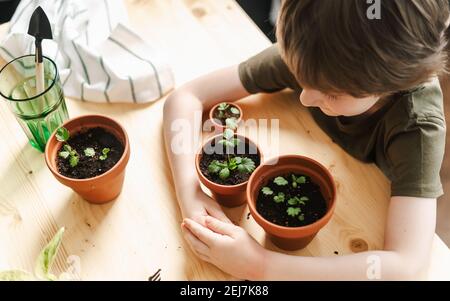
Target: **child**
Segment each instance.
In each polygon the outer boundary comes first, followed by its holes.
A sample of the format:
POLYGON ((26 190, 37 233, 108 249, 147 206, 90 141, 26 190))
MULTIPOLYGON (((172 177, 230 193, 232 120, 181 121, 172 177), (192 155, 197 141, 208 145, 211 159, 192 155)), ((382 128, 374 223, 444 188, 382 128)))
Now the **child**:
POLYGON ((379 258, 382 279, 417 279, 426 267, 435 230, 436 198, 442 194, 439 172, 444 152, 445 128, 442 93, 436 76, 443 70, 446 62, 446 44, 445 31, 448 25, 449 5, 447 0, 397 0, 381 1, 380 19, 369 19, 367 12, 369 4, 361 0, 284 0, 278 20, 277 36, 279 44, 273 46, 238 66, 227 68, 197 79, 181 87, 168 98, 164 108, 164 126, 166 145, 179 203, 184 217, 182 228, 185 237, 196 254, 202 259, 239 278, 254 280, 367 280, 368 258, 379 258), (194 112, 206 110, 215 104, 226 100, 242 98, 253 93, 279 91, 288 87, 300 93, 300 102, 307 107, 320 127, 351 155, 366 162, 374 162, 391 179, 391 196, 383 250, 373 251, 338 257, 316 258, 287 255, 266 250, 257 243, 241 228, 232 224, 216 203, 201 192, 193 164, 195 154, 174 154, 169 148, 175 134, 169 128, 175 119, 186 119, 194 123, 194 112))

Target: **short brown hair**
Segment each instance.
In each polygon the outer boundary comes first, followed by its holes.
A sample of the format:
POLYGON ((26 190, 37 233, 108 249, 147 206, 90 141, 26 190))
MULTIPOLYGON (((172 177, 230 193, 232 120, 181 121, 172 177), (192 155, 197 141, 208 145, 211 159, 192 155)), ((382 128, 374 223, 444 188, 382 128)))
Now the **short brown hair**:
POLYGON ((381 0, 381 19, 368 19, 367 12, 369 5, 366 0, 283 0, 277 27, 277 36, 283 58, 302 86, 309 87, 328 93, 347 93, 357 97, 388 94, 413 89, 444 70, 447 58, 447 40, 445 33, 449 16, 449 0, 381 0))

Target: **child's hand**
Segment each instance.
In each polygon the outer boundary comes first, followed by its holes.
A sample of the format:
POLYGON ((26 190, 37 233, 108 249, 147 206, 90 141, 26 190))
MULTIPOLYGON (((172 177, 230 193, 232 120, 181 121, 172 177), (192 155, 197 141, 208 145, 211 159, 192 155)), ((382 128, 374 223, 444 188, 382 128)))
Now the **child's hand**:
POLYGON ((226 223, 210 216, 205 217, 206 227, 190 219, 185 219, 182 224, 182 228, 185 239, 188 241, 193 251, 202 259, 215 265, 222 270, 238 278, 251 280, 259 278, 263 276, 264 269, 265 249, 260 246, 245 230, 231 223, 226 223))
POLYGON ((212 216, 222 221, 226 222, 231 223, 231 222, 225 214, 219 204, 215 201, 206 195, 201 189, 199 184, 197 183, 198 187, 192 196, 188 197, 182 202, 181 207, 184 218, 188 218, 194 220, 202 225, 206 226, 205 221, 206 216, 212 216))

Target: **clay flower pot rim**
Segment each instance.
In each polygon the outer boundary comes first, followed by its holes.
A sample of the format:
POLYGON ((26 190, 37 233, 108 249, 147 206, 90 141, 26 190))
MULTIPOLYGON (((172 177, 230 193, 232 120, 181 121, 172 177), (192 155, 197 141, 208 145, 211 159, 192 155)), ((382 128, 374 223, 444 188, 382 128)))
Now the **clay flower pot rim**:
MULTIPOLYGON (((48 147, 49 143, 47 143, 45 150, 45 160, 49 169, 55 174, 56 174, 61 178, 68 181, 83 183, 83 182, 87 182, 98 179, 98 178, 107 176, 111 173, 126 159, 126 155, 129 151, 129 142, 128 135, 124 128, 120 123, 113 119, 104 115, 96 114, 91 114, 87 115, 83 115, 70 119, 63 123, 60 127, 65 127, 68 123, 81 118, 86 119, 96 118, 99 117, 104 119, 108 119, 113 122, 116 123, 124 134, 125 140, 124 150, 122 155, 120 159, 116 163, 113 167, 104 173, 90 178, 81 179, 71 178, 63 175, 55 168, 50 164, 50 160, 54 160, 57 158, 50 158, 48 147)), ((54 131, 50 137, 49 141, 52 139, 56 139, 56 131, 54 131)), ((100 123, 97 127, 101 127, 100 123)), ((86 128, 91 128, 90 126, 86 128)))
POLYGON ((233 102, 228 102, 224 101, 226 102, 221 102, 217 104, 211 109, 209 113, 209 117, 212 123, 217 127, 226 128, 226 126, 218 123, 214 120, 216 120, 213 116, 214 111, 216 110, 221 103, 226 103, 239 109, 240 113, 240 115, 238 119, 237 118, 237 123, 239 123, 242 119, 243 115, 243 111, 241 107, 237 104, 233 102))
MULTIPOLYGON (((246 181, 239 184, 233 185, 224 185, 216 183, 210 180, 205 176, 203 174, 201 170, 200 169, 200 159, 202 152, 204 146, 216 139, 223 136, 220 134, 212 137, 205 142, 200 148, 196 155, 195 161, 195 165, 197 172, 202 178, 204 180, 210 184, 210 185, 214 185, 218 187, 229 188, 236 188, 246 186, 250 179, 246 181)), ((247 137, 243 136, 239 134, 235 134, 235 136, 244 140, 246 140, 247 139, 249 143, 251 143, 255 145, 258 151, 258 153, 260 157, 260 165, 264 164, 263 163, 263 155, 259 148, 257 144, 247 137)), ((251 177, 256 170, 256 169, 252 172, 252 173, 251 177)))
POLYGON ((311 162, 315 165, 319 166, 322 171, 331 179, 332 185, 332 190, 334 198, 331 202, 331 207, 327 207, 327 211, 325 215, 318 220, 313 223, 304 226, 294 227, 288 227, 275 224, 269 221, 262 216, 256 209, 256 202, 251 201, 252 197, 250 191, 250 185, 247 186, 247 202, 251 213, 260 223, 264 223, 278 230, 285 232, 293 232, 301 230, 310 230, 314 229, 317 224, 326 224, 333 214, 336 204, 336 185, 334 179, 330 173, 327 168, 317 161, 308 157, 299 155, 284 155, 282 156, 274 157, 261 164, 255 170, 250 177, 248 182, 251 183, 256 180, 255 179, 258 169, 264 165, 269 165, 275 160, 280 160, 286 158, 290 158, 306 160, 311 162))

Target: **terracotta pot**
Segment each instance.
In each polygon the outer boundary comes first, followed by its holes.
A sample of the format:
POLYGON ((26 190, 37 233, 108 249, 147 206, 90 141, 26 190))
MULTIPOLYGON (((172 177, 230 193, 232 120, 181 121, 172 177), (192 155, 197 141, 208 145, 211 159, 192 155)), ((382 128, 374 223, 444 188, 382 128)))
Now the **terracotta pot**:
POLYGON ((84 179, 76 179, 67 177, 60 174, 57 169, 56 160, 59 150, 63 143, 56 139, 56 131, 51 135, 47 143, 45 151, 45 160, 48 167, 57 180, 63 184, 71 188, 83 198, 89 202, 99 204, 108 202, 116 198, 120 193, 122 189, 125 173, 126 166, 129 160, 130 154, 130 147, 128 137, 124 128, 118 123, 112 119, 105 116, 97 115, 84 115, 67 121, 62 125, 73 135, 83 129, 87 128, 100 127, 115 135, 124 147, 124 153, 118 162, 108 171, 96 177, 84 179))
MULTIPOLYGON (((214 132, 217 134, 221 134, 225 130, 226 126, 221 124, 217 119, 213 117, 214 115, 215 110, 218 108, 221 103, 220 103, 216 105, 209 111, 209 117, 210 121, 214 127, 214 132)), ((237 120, 237 123, 240 124, 242 120, 243 116, 243 111, 241 107, 235 103, 231 103, 227 102, 226 103, 237 108, 240 112, 240 116, 237 120)))
MULTIPOLYGON (((219 141, 222 137, 222 135, 217 135, 208 140, 201 148, 196 155, 195 162, 196 169, 200 182, 208 188, 211 192, 212 196, 217 202, 223 206, 228 207, 237 207, 242 205, 246 203, 246 189, 248 181, 235 185, 223 185, 215 183, 210 180, 204 176, 200 169, 200 161, 202 157, 202 152, 204 148, 210 145, 214 140, 219 141)), ((260 164, 262 163, 263 157, 262 153, 256 144, 249 139, 243 136, 237 134, 234 136, 244 141, 250 145, 252 149, 256 149, 257 153, 260 158, 260 164)))
POLYGON ((289 250, 294 250, 301 249, 307 246, 319 231, 328 223, 332 216, 335 208, 336 198, 336 187, 333 179, 329 171, 322 165, 316 161, 306 157, 297 155, 288 155, 271 159, 258 167, 251 176, 247 188, 247 200, 251 214, 255 220, 265 231, 274 244, 282 249, 289 250), (327 212, 322 218, 312 224, 300 227, 284 227, 270 222, 260 215, 256 209, 256 202, 260 189, 266 185, 268 181, 276 177, 291 172, 303 174, 311 177, 312 181, 319 185, 322 193, 327 203, 327 212))

